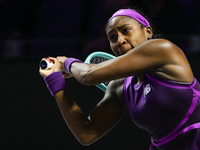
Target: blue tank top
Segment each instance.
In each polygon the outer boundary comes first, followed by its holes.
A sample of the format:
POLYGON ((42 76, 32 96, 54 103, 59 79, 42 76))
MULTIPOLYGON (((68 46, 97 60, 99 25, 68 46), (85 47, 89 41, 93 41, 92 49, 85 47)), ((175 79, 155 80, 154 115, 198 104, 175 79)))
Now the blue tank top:
POLYGON ((134 123, 141 128, 146 130, 150 135, 152 139, 152 144, 149 149, 172 149, 172 147, 177 150, 182 149, 180 150, 191 148, 195 150, 194 147, 198 147, 197 149, 199 150, 200 148, 197 143, 200 142, 200 106, 199 108, 200 85, 196 79, 191 83, 184 83, 174 82, 166 80, 147 74, 145 74, 144 79, 140 85, 136 85, 136 78, 133 76, 125 78, 123 89, 123 100, 129 111, 131 117, 134 123), (186 139, 191 139, 188 141, 186 143, 186 139))

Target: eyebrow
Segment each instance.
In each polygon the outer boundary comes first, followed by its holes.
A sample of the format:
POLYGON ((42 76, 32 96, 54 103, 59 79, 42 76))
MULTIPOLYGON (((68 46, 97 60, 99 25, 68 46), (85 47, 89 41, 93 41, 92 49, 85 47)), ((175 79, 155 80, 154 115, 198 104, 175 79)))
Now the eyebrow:
MULTIPOLYGON (((129 24, 125 24, 116 28, 119 29, 120 29, 124 27, 124 26, 131 25, 129 24)), ((110 35, 109 34, 114 31, 114 29, 112 29, 106 34, 110 35)))

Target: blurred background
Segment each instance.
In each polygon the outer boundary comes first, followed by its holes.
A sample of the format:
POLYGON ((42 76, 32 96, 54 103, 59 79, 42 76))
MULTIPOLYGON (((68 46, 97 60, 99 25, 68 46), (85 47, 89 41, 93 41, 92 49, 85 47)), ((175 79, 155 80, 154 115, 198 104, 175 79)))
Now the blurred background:
MULTIPOLYGON (((26 150, 39 149, 43 150, 50 149, 60 150, 62 149, 73 150, 84 149, 91 150, 95 149, 100 150, 107 148, 113 150, 147 150, 150 143, 150 137, 145 131, 137 128, 132 122, 127 112, 121 122, 109 133, 103 138, 90 146, 85 147, 78 143, 64 122, 54 98, 50 94, 42 78, 38 72, 38 66, 39 62, 43 57, 64 55, 68 57, 75 57, 84 61, 87 55, 94 51, 104 51, 112 54, 105 32, 105 28, 107 21, 115 11, 121 8, 131 7, 143 11, 152 21, 155 32, 172 41, 184 51, 191 65, 197 79, 200 80, 200 18, 200 0, 99 0, 75 0, 71 1, 63 0, 28 0, 0 0, 0 66, 1 70, 0 87, 0 149, 5 150, 26 150)), ((78 83, 73 79, 66 80, 70 94, 83 109, 87 116, 93 107, 97 104, 104 94, 94 86, 85 86, 78 83)))

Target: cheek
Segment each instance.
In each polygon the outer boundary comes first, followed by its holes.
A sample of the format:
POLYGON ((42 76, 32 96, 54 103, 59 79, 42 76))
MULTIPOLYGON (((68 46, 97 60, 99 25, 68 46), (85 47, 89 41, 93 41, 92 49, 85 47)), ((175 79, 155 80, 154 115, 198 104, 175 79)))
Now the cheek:
POLYGON ((110 44, 110 47, 113 52, 116 56, 119 56, 117 46, 114 44, 110 44))
POLYGON ((145 41, 149 39, 145 36, 147 35, 143 35, 141 39, 140 38, 140 43, 144 42, 145 41))
POLYGON ((141 32, 140 36, 141 34, 141 40, 145 41, 148 40, 148 34, 144 31, 142 32, 141 32))
POLYGON ((137 45, 147 40, 147 38, 145 34, 143 33, 139 33, 141 34, 137 34, 139 35, 131 40, 137 42, 134 44, 138 44, 137 45))
POLYGON ((113 52, 113 46, 110 42, 110 47, 113 52))

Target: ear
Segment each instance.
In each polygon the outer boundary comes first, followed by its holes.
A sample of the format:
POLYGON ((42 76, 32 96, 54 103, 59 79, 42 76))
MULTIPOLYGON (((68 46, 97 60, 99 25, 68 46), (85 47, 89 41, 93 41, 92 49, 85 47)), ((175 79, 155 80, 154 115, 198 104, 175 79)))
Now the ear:
POLYGON ((153 34, 152 28, 149 26, 147 27, 146 28, 147 38, 148 40, 152 38, 153 34))

